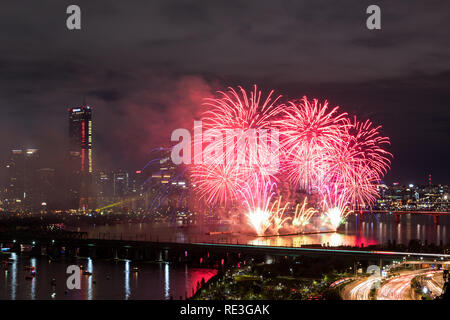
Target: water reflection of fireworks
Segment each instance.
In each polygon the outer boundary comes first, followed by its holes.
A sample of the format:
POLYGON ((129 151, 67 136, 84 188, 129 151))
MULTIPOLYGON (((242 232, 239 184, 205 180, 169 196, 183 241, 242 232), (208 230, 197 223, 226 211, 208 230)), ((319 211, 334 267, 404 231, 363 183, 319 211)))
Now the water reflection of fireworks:
POLYGON ((293 213, 290 217, 287 212, 290 207, 290 202, 283 203, 282 196, 274 200, 276 184, 267 182, 263 184, 258 183, 254 186, 246 185, 240 193, 244 199, 244 203, 247 212, 246 215, 249 224, 258 236, 275 236, 284 235, 311 234, 319 232, 329 232, 330 229, 324 231, 320 230, 320 227, 314 226, 307 231, 305 227, 310 224, 310 220, 314 215, 320 213, 316 209, 308 206, 307 198, 305 198, 302 204, 297 204, 293 213))

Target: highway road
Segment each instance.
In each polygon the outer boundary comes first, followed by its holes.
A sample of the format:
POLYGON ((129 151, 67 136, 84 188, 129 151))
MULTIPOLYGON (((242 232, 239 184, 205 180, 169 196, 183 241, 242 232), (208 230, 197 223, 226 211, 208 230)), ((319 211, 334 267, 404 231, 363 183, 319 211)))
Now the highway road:
POLYGON ((391 279, 387 282, 378 290, 377 295, 377 300, 412 300, 411 293, 411 282, 413 278, 419 275, 423 275, 432 274, 436 272, 428 269, 423 269, 421 270, 407 271, 396 277, 391 279))
POLYGON ((345 300, 370 300, 370 290, 377 282, 381 280, 381 277, 373 275, 372 276, 361 279, 354 282, 346 286, 342 292, 342 298, 345 300))
POLYGON ((432 274, 431 276, 426 278, 424 282, 425 286, 431 291, 431 295, 434 297, 439 296, 442 294, 442 290, 444 282, 443 279, 442 271, 432 274))
MULTIPOLYGON (((376 296, 377 300, 412 300, 411 293, 411 282, 413 278, 419 275, 429 275, 429 278, 425 279, 425 284, 433 294, 433 296, 440 295, 442 291, 443 280, 442 279, 442 271, 436 271, 428 269, 421 269, 423 270, 404 271, 398 276, 391 279, 378 289, 376 296)), ((341 292, 341 295, 344 300, 370 300, 370 291, 382 278, 379 276, 372 275, 355 281, 345 286, 341 292)))

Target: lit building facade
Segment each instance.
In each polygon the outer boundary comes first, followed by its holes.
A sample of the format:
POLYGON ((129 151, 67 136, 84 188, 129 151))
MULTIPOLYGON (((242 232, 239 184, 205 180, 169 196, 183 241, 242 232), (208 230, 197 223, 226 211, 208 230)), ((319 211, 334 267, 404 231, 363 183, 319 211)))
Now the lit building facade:
POLYGON ((68 181, 68 190, 70 207, 84 210, 93 208, 92 182, 93 166, 93 154, 92 150, 93 140, 92 111, 91 106, 83 106, 75 108, 68 109, 69 115, 69 163, 70 173, 68 181))

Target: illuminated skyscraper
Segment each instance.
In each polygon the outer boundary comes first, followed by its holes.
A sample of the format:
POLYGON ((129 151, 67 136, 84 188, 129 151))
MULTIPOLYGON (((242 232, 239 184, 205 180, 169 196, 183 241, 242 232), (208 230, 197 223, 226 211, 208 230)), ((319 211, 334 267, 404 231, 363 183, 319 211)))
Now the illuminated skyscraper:
POLYGON ((69 187, 70 203, 72 208, 77 207, 83 209, 87 209, 92 207, 92 196, 91 192, 93 168, 92 145, 92 111, 91 107, 83 105, 83 106, 69 109, 69 156, 70 168, 69 187))

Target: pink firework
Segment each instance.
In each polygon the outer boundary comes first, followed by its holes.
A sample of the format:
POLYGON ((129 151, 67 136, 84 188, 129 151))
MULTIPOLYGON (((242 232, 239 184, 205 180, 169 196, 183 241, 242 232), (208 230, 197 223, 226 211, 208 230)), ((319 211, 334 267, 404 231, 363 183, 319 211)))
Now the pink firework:
POLYGON ((271 221, 272 233, 275 234, 279 234, 279 230, 283 227, 288 220, 291 220, 291 217, 286 217, 285 215, 286 211, 289 206, 289 202, 282 204, 282 197, 280 197, 273 203, 270 213, 271 211, 271 221))
POLYGON ((311 207, 308 208, 307 205, 308 205, 307 198, 305 198, 302 204, 303 205, 297 204, 295 208, 294 216, 292 219, 292 225, 295 227, 300 229, 305 227, 309 222, 312 217, 318 212, 317 210, 311 207))
POLYGON ((321 192, 323 197, 323 213, 322 218, 326 224, 330 224, 332 228, 337 229, 347 216, 353 213, 348 204, 348 200, 339 185, 335 185, 333 186, 324 188, 321 192))
POLYGON ((367 120, 364 122, 358 122, 355 115, 352 121, 347 121, 350 125, 346 127, 350 139, 348 148, 355 150, 358 154, 359 160, 381 177, 386 173, 389 168, 392 154, 385 150, 386 146, 390 145, 390 141, 388 137, 380 136, 379 130, 381 126, 374 127, 371 121, 367 120))
POLYGON ((273 97, 273 90, 264 98, 256 86, 249 93, 239 86, 237 90, 230 88, 224 92, 218 92, 218 98, 204 100, 209 109, 202 118, 204 133, 201 147, 201 164, 196 163, 190 168, 191 178, 200 197, 210 204, 227 205, 231 203, 238 204, 244 198, 249 222, 258 234, 264 234, 269 228, 276 233, 289 219, 293 227, 304 227, 316 211, 306 208, 306 202, 296 207, 293 218, 285 218, 284 214, 288 207, 288 203, 281 205, 281 193, 273 202, 274 182, 286 178, 294 189, 302 189, 313 195, 312 199, 319 195, 323 205, 323 215, 333 227, 337 228, 341 221, 357 206, 370 206, 378 196, 376 185, 389 168, 392 155, 385 149, 390 143, 389 138, 380 135, 380 126, 374 126, 369 120, 362 122, 339 111, 339 107, 330 108, 327 101, 321 103, 316 99, 308 100, 306 96, 299 100, 292 100, 286 105, 280 103, 280 96, 273 97), (278 165, 282 167, 282 175, 278 174, 278 165), (281 141, 277 141, 279 131, 281 141))
POLYGON ((190 175, 194 183, 200 199, 204 199, 208 203, 212 205, 217 204, 227 204, 236 200, 238 196, 238 192, 242 187, 246 181, 246 173, 238 167, 231 164, 224 165, 220 164, 221 165, 197 165, 193 166, 190 175))
POLYGON ((209 98, 205 100, 205 105, 211 108, 205 113, 203 118, 205 125, 218 130, 235 129, 240 129, 247 130, 253 128, 261 129, 264 128, 270 128, 273 118, 279 111, 280 104, 277 102, 282 96, 272 97, 274 91, 272 90, 265 99, 261 99, 261 92, 255 85, 249 96, 243 87, 238 87, 240 94, 234 89, 230 87, 228 92, 219 91, 221 98, 209 98))
POLYGON ((268 182, 262 183, 257 181, 254 186, 246 185, 246 187, 239 191, 242 196, 244 205, 246 210, 246 216, 248 220, 248 223, 258 235, 264 235, 267 229, 271 226, 273 213, 271 205, 272 197, 276 194, 275 192, 276 184, 268 182))
POLYGON ((236 200, 237 196, 237 190, 243 186, 243 181, 252 185, 260 181, 264 182, 275 180, 275 175, 278 169, 278 136, 271 126, 273 118, 279 111, 280 107, 278 101, 280 96, 273 98, 273 90, 264 100, 260 91, 255 87, 249 94, 240 86, 238 91, 230 87, 227 92, 219 92, 220 98, 206 99, 205 103, 209 108, 202 118, 204 128, 206 132, 213 132, 212 136, 220 137, 202 145, 203 159, 213 159, 213 161, 206 161, 201 165, 194 165, 191 176, 201 195, 209 203, 223 203, 236 200), (222 161, 214 161, 215 153, 223 154, 222 161))
POLYGON ((353 121, 348 120, 348 126, 346 126, 346 134, 342 136, 342 140, 329 150, 327 161, 328 170, 327 171, 325 184, 329 186, 336 185, 340 188, 344 198, 354 206, 365 206, 370 205, 374 202, 378 195, 376 188, 376 184, 389 168, 391 154, 384 149, 384 145, 390 145, 389 138, 380 136, 379 133, 379 127, 373 127, 371 121, 358 122, 354 116, 353 121))
POLYGON ((291 101, 287 107, 282 111, 282 116, 277 122, 282 136, 282 140, 281 144, 286 156, 286 168, 289 178, 294 184, 303 189, 310 191, 320 185, 322 182, 327 170, 326 158, 328 153, 336 144, 340 142, 345 131, 345 127, 350 125, 346 123, 346 113, 338 113, 338 106, 328 110, 328 102, 326 101, 321 105, 316 98, 309 102, 306 96, 299 102, 295 102, 291 101))
POLYGON ((281 196, 275 200, 274 200, 276 185, 275 183, 267 182, 262 183, 258 182, 254 185, 247 184, 240 192, 242 196, 248 222, 258 236, 264 235, 269 230, 272 235, 276 235, 283 226, 290 218, 285 216, 286 209, 288 208, 289 204, 288 202, 283 204, 281 196))
POLYGON ((391 154, 384 149, 389 143, 389 138, 380 136, 379 131, 380 127, 374 127, 370 121, 358 122, 355 117, 351 120, 347 118, 346 113, 338 113, 338 107, 329 110, 327 101, 322 105, 315 99, 311 102, 305 97, 298 103, 290 102, 288 108, 282 112, 282 117, 277 121, 282 137, 281 143, 285 156, 284 167, 290 181, 300 188, 309 192, 315 191, 321 193, 327 192, 327 188, 336 188, 339 192, 339 200, 348 204, 363 206, 372 204, 377 196, 376 184, 389 168, 391 154))

